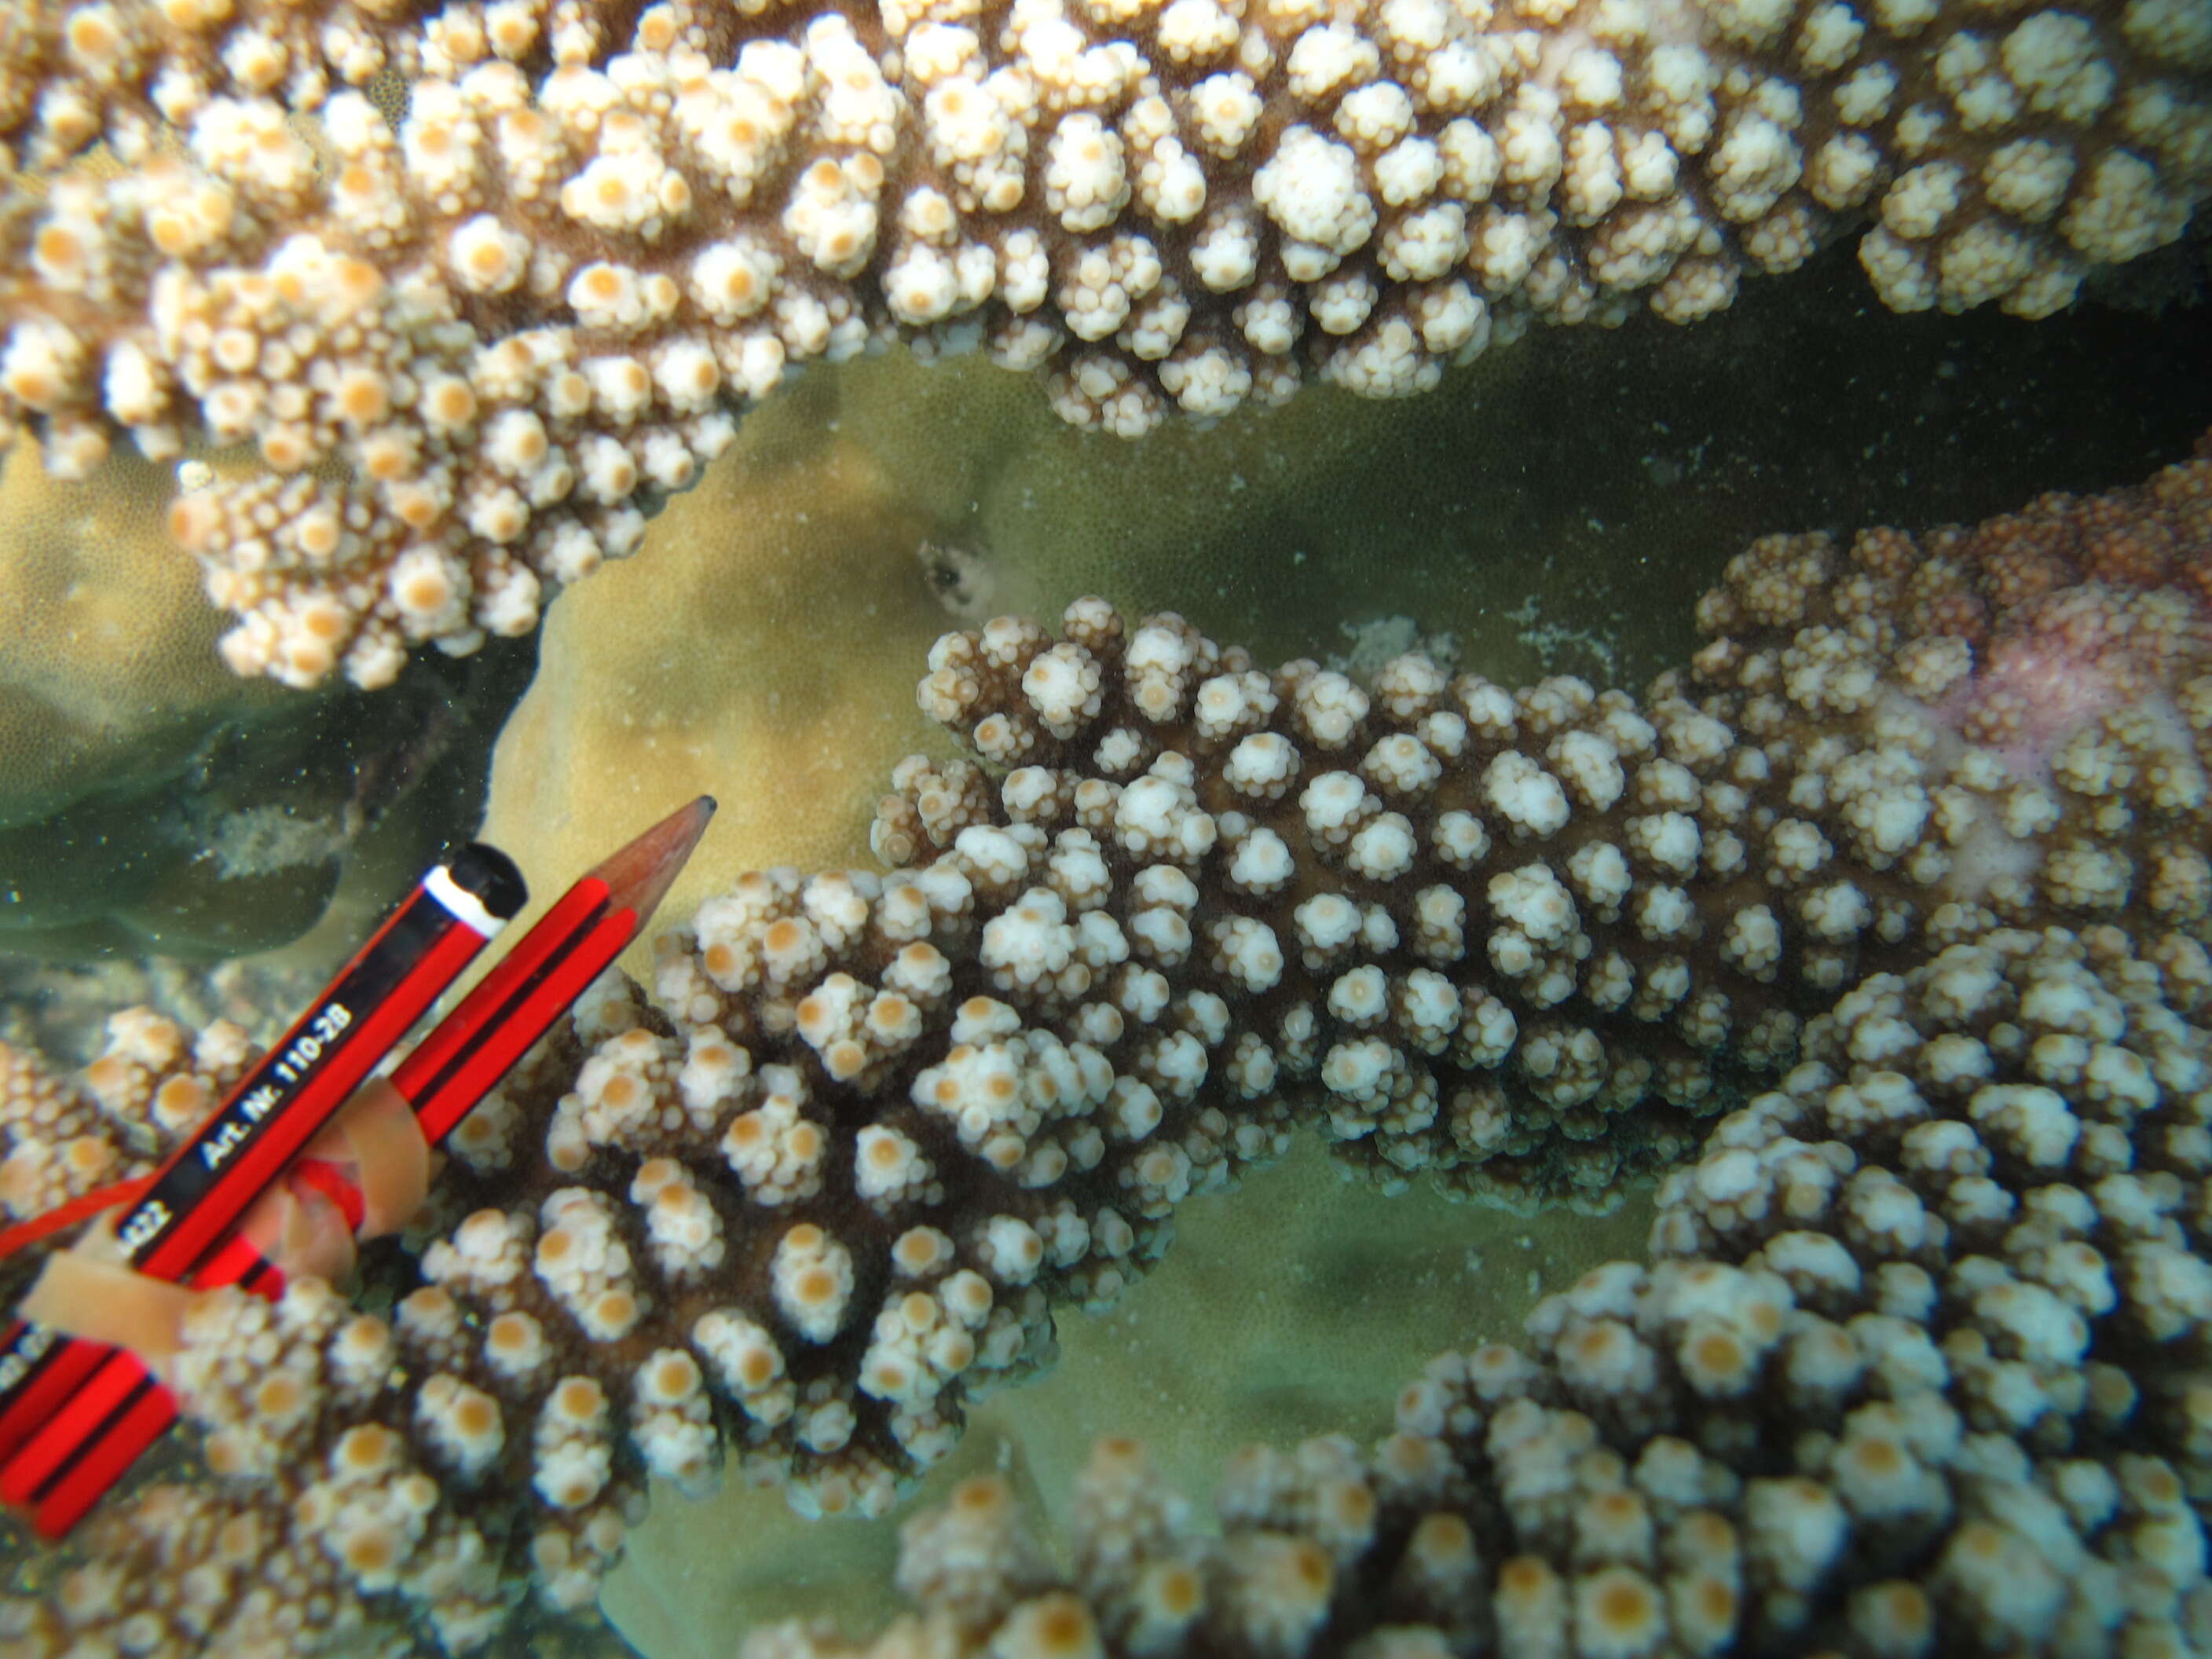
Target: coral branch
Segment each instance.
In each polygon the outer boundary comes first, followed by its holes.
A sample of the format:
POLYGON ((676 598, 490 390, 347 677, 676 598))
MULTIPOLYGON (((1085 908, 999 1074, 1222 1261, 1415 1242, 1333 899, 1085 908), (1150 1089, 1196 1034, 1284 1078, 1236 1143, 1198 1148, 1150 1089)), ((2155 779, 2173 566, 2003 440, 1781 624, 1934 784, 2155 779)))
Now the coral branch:
POLYGON ((1364 1454, 1342 1436, 1237 1455, 1215 1497, 1221 1535, 1204 1536, 1130 1442, 1101 1443, 1076 1492, 1069 1571, 1044 1562, 1002 1481, 984 1477, 905 1528, 896 1582, 919 1610, 865 1645, 793 1625, 754 1635, 744 1659, 908 1659, 908 1656, 1359 1656, 1359 1659, 1802 1652, 1864 1656, 2182 1651, 2199 1643, 2212 1600, 2202 1522, 2212 1283, 2194 1219, 2208 1170, 2206 1036, 2203 953, 2147 960, 2113 928, 1995 931, 1905 975, 1871 977, 1810 1026, 1802 1059, 1781 1085, 1720 1121, 1698 1164, 1667 1180, 1648 1266, 1611 1262, 1536 1308, 1522 1351, 1501 1344, 1439 1357, 1398 1396, 1397 1431, 1364 1454))
POLYGON ((2174 240, 2212 183, 2212 34, 2182 0, 2124 0, 2061 11, 1923 0, 1487 0, 1261 1, 936 0, 853 9, 507 0, 443 6, 88 0, 18 18, 0 82, 0 127, 46 175, 0 213, 0 416, 40 427, 51 465, 82 474, 123 430, 158 457, 191 441, 258 446, 264 472, 200 483, 179 506, 176 529, 207 564, 210 596, 241 617, 223 649, 240 673, 383 684, 420 641, 456 650, 533 626, 546 592, 635 548, 647 508, 730 442, 732 413, 801 363, 903 336, 927 352, 983 347, 1009 367, 1042 371, 1066 419, 1121 434, 1288 395, 1310 374, 1371 396, 1405 396, 1531 319, 1619 321, 1639 303, 1684 321, 1728 306, 1742 270, 1790 270, 1823 242, 1867 226, 1861 264, 1893 309, 2002 304, 2039 316, 2069 303, 2084 273, 2174 240), (58 165, 103 140, 122 169, 58 165))

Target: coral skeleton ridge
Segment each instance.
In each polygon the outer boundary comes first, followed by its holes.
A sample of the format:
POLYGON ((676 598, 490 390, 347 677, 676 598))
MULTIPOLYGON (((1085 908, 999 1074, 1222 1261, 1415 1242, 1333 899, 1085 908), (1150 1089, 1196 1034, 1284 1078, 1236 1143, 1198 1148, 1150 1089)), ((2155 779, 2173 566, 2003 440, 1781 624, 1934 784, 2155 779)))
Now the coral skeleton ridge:
MULTIPOLYGON (((1444 1360, 1400 1401, 1400 1432, 1370 1456, 1334 1441, 1238 1466, 1219 1543, 1201 1543, 1126 1451, 1109 1452, 1086 1488, 1073 1579, 1033 1563, 993 1488, 909 1533, 902 1581, 925 1610, 881 1651, 1706 1653, 1820 1641, 1860 1655, 2156 1649, 2212 1617, 2195 1501, 2207 1482, 2205 1200, 2212 737, 2212 453, 2106 497, 2051 497, 1970 530, 1768 537, 1735 560, 1698 612, 1708 644, 1639 699, 1559 677, 1516 691, 1407 654, 1362 685, 1303 661, 1266 671, 1171 614, 1137 620, 1084 599, 1054 633, 1008 617, 939 641, 918 696, 976 758, 901 765, 873 825, 886 872, 756 872, 659 941, 651 994, 611 976, 456 1134, 412 1291, 382 1320, 306 1281, 274 1305, 217 1291, 191 1318, 173 1382, 204 1437, 206 1477, 112 1504, 49 1595, 0 1607, 14 1653, 308 1650, 368 1621, 425 1631, 456 1651, 487 1640, 526 1590, 557 1609, 586 1607, 653 1476, 697 1489, 725 1465, 781 1486, 803 1513, 876 1512, 956 1442, 969 1395, 1049 1364, 1055 1305, 1111 1304, 1169 1243, 1178 1205, 1277 1155, 1301 1127, 1386 1187, 1421 1176, 1492 1201, 1607 1206, 1638 1172, 1665 1172, 1650 1264, 1605 1267, 1534 1316, 1527 1346, 1444 1360)), ((15 1067, 0 1194, 33 1208, 105 1178, 112 1124, 207 1095, 237 1047, 131 1016, 89 1079, 98 1105, 15 1067)))
POLYGON ((457 651, 534 626, 547 592, 636 548, 647 508, 728 446, 735 413, 799 365, 902 336, 925 354, 972 349, 1042 374, 1066 420, 1120 434, 1286 397, 1309 376, 1376 397, 1404 396, 1528 322, 1619 321, 1642 304, 1682 322, 1727 307, 1744 272, 1784 271, 1850 234, 1877 295, 1899 311, 1996 303, 2029 316, 2065 307, 2087 274, 2175 240, 2212 184, 2212 22, 2198 0, 888 0, 875 8, 506 0, 436 6, 391 0, 80 0, 0 16, 0 157, 21 170, 0 217, 0 421, 36 428, 50 465, 82 476, 125 434, 155 458, 198 444, 255 447, 261 464, 241 477, 191 471, 173 523, 234 625, 222 648, 240 673, 385 684, 421 641, 457 651))

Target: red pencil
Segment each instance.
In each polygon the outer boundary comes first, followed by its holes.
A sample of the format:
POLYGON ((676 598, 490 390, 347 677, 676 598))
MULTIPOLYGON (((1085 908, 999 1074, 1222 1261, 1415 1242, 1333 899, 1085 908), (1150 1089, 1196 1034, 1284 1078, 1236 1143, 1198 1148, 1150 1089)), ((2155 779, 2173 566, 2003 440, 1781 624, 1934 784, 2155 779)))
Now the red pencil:
MULTIPOLYGON (((583 877, 392 1073, 387 1084, 414 1109, 424 1140, 436 1146, 637 935, 696 846, 715 808, 711 798, 702 797, 633 841, 583 877)), ((33 1525, 48 1538, 64 1534, 176 1418, 174 1401, 132 1353, 101 1348, 105 1360, 0 1470, 0 1498, 31 1507, 33 1525)), ((284 1273, 250 1242, 234 1233, 190 1276, 199 1289, 233 1282, 271 1298, 284 1286, 284 1273)), ((357 1219, 359 1195, 326 1186, 349 1216, 357 1219)))
MULTIPOLYGON (((511 860, 494 848, 474 844, 428 873, 304 1013, 162 1165, 121 1216, 116 1232, 126 1262, 153 1278, 180 1280, 198 1264, 280 1171, 525 901, 526 889, 511 860)), ((20 1318, 0 1338, 0 1460, 11 1456, 88 1377, 105 1345, 70 1342, 20 1318)))

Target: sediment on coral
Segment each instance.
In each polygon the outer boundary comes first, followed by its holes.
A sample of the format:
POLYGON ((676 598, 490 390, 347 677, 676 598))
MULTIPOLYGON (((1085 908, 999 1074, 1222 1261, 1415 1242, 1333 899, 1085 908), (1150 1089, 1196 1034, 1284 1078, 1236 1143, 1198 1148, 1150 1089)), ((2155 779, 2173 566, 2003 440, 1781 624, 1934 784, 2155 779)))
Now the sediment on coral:
POLYGON ((1341 1434, 1234 1456, 1214 1495, 1218 1536, 1150 1469, 1136 1442, 1102 1441, 1077 1486, 1065 1559, 1048 1558, 1001 1479, 980 1476, 902 1528, 896 1586, 915 1609, 866 1642, 794 1623, 752 1634, 744 1659, 889 1659, 989 1653, 995 1659, 1207 1654, 1425 1659, 1473 1656, 1826 1653, 1869 1659, 1926 1656, 2191 1652, 2212 1640, 2202 1505, 2207 1490, 2212 1281, 2200 1231, 2212 1118, 2212 964, 2199 945, 2168 934, 2142 951, 2112 927, 1996 928, 1902 974, 1871 975, 1809 1024, 1801 1060, 1772 1090, 1717 1123, 1697 1164, 1667 1179, 1648 1264, 1611 1262, 1536 1307, 1522 1342, 1441 1355, 1397 1397, 1395 1432, 1364 1449, 1341 1434))
POLYGON ((1310 376, 1370 396, 1404 396, 1532 320, 1618 322, 1642 304, 1680 322, 1726 307, 1745 271, 1786 271, 1846 234, 1886 305, 2049 313, 2069 303, 2085 274, 2175 241, 2212 183, 2212 33, 2187 0, 1997 11, 1934 0, 1516 0, 1509 7, 1423 0, 934 4, 782 13, 667 3, 185 7, 95 0, 8 20, 0 124, 28 179, 1 211, 0 417, 37 428, 51 465, 82 476, 122 433, 157 458, 195 442, 256 445, 263 470, 221 478, 198 468, 174 522, 236 624, 222 649, 240 673, 384 684, 419 641, 457 648, 534 626, 546 592, 635 549, 647 509, 730 443, 734 413, 801 363, 904 337, 926 354, 981 347, 1010 368, 1040 372, 1070 422, 1121 434, 1287 396, 1310 376), (99 143, 121 168, 71 165, 99 143))
MULTIPOLYGON (((1096 599, 1069 606, 1060 637, 1013 618, 940 640, 918 696, 977 758, 901 765, 873 827, 888 872, 756 872, 659 942, 652 996, 611 978, 456 1135, 416 1290, 380 1321, 309 1285, 271 1307, 217 1293, 191 1322, 176 1383, 220 1480, 112 1511, 61 1601, 8 1613, 37 1643, 127 1629, 181 1647, 210 1637, 298 1644, 329 1604, 424 1625, 456 1649, 486 1638, 526 1583, 556 1607, 586 1605, 650 1475, 696 1486, 728 1460, 811 1512, 876 1512, 957 1437, 968 1395, 1049 1363, 1054 1304, 1110 1303, 1170 1241, 1175 1208, 1314 1128, 1348 1165, 1394 1184, 1423 1173, 1469 1195, 1585 1200, 1717 1133, 1692 1190, 1676 1176, 1660 1243, 1674 1256, 1708 1255, 1800 1200, 1758 1200, 1758 1159, 1728 1139, 1825 1066, 1922 1066, 1818 1103, 1841 1150, 1788 1164, 1791 1182, 1880 1169, 1919 1098, 1981 1101, 1967 1120, 2001 1160, 2069 1159, 2099 1204, 2142 1206, 2143 1249, 2080 1223, 2191 1331, 2203 1265, 2182 1214, 2212 895, 2205 769, 2212 752, 2212 453, 2126 491, 2043 501, 1970 530, 1767 538, 1698 607, 1710 644, 1639 700, 1562 677, 1515 691, 1405 655, 1364 686, 1301 661, 1266 672, 1172 615, 1133 623, 1096 599), (236 1532, 272 1564, 247 1576, 222 1554, 236 1532)), ((1935 1228, 1905 1180, 1865 1176, 1838 1225, 1910 1234, 1895 1249, 1926 1276, 2009 1215, 2011 1169, 1962 1147, 1935 1228)), ((1613 1382, 1622 1423, 1674 1408, 1648 1334, 1577 1354, 1613 1382)), ((2066 1342, 2033 1334, 2033 1359, 1947 1358, 2003 1412, 2023 1381, 2058 1387, 2066 1342)), ((1676 1358, 1732 1376, 1779 1339, 1780 1304, 1676 1358)), ((1901 1159, 1949 1159, 1957 1133, 1906 1126, 1901 1159)))

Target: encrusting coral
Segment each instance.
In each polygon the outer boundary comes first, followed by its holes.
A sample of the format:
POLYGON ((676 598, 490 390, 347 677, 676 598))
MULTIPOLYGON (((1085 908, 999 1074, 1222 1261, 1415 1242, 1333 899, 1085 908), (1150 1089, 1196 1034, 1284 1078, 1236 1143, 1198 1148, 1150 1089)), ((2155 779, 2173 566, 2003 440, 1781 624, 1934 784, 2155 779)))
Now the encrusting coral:
POLYGON ((0 464, 0 504, 10 529, 0 580, 0 824, 17 826, 102 790, 126 787, 148 775, 173 775, 205 732, 228 720, 246 720, 283 699, 275 688, 241 684, 212 655, 220 620, 198 603, 196 574, 166 546, 161 499, 169 482, 161 470, 122 456, 88 488, 64 483, 44 473, 34 452, 19 445, 0 464))
POLYGON ((416 641, 458 649, 535 624, 544 592, 635 548, 646 506, 729 444, 732 410, 769 392, 793 365, 903 334, 928 353, 981 345, 1008 366, 1042 370, 1066 418, 1121 434, 1288 394, 1310 373, 1373 396, 1405 395, 1526 321, 1618 320, 1641 301, 1680 321, 1727 306, 1743 270, 1791 270, 1825 240, 1867 225, 1861 263, 1893 308, 2002 303, 2031 316, 2066 305, 2086 272, 2173 240, 2212 182, 2212 30, 2195 0, 2115 0, 2076 9, 1926 0, 1384 0, 1332 9, 1316 0, 939 1, 819 11, 516 0, 428 7, 86 1, 9 17, 0 125, 35 179, 0 215, 1 416, 39 428, 50 464, 81 475, 122 431, 158 457, 195 440, 258 446, 264 471, 195 480, 174 520, 237 623, 222 645, 232 667, 307 685, 340 668, 362 684, 389 681, 416 641), (117 166, 70 165, 94 144, 117 166))
MULTIPOLYGON (((1878 1652, 1911 1594, 1994 1601, 2027 1549, 2060 1550, 2068 1504, 2096 1544, 2185 1568, 2187 1533, 2134 1523, 2154 1477, 2106 1497, 2075 1472, 2042 1514, 1929 1495, 1942 1468, 1993 1493, 2097 1436, 2187 1465, 2202 1435, 2180 1378, 2212 1290, 2191 1232, 2207 1148, 2199 1017, 2212 977, 2205 766, 2212 755, 2212 453, 2110 496, 2048 499, 1972 530, 1766 538, 1698 608, 1711 643, 1641 701, 1559 678, 1516 692, 1402 656, 1364 688, 1303 661, 1266 673, 1170 615, 1133 624, 1095 599, 1069 606, 1060 638, 1010 618, 939 641, 919 696, 984 761, 902 764, 873 830, 889 873, 755 873, 660 942, 651 1006, 612 979, 457 1134, 418 1289, 385 1322, 307 1283, 274 1306, 217 1292, 192 1317, 173 1380, 217 1480, 155 1491, 99 1520, 55 1595, 5 1614, 31 1653, 76 1637, 179 1651, 212 1639, 295 1647, 350 1619, 416 1616, 455 1649, 487 1638, 526 1579, 559 1607, 587 1602, 649 1474, 696 1487, 728 1455, 808 1511, 876 1511, 957 1437, 967 1394, 1048 1363, 1054 1302, 1110 1303, 1169 1243, 1176 1206, 1277 1152, 1302 1123, 1388 1186, 1421 1172, 1482 1197, 1588 1202, 1711 1137, 1696 1172, 1668 1176, 1658 1253, 1699 1266, 1608 1270, 1535 1320, 1543 1363, 1435 1382, 1424 1434, 1471 1431, 1450 1391, 1523 1392, 1462 1476, 1426 1452, 1389 1477, 1469 1493, 1492 1553, 1500 1505, 1537 1563, 1498 1579, 1498 1618, 1584 1620, 1594 1651, 1638 1652, 1636 1610, 1756 1638, 1821 1617, 1846 1522, 1832 1492, 1768 1462, 1785 1451, 1893 1506, 1878 1581, 1959 1518, 1924 1584, 1866 1601, 1878 1652), (1651 1490, 1610 1501, 1630 1462, 1582 1455, 1688 1428, 1650 1458, 1651 1490), (1694 1583, 1679 1613, 1645 1562, 1657 1524, 1694 1583), (1680 1514, 1742 1500, 1750 1558, 1731 1579, 1736 1529, 1680 1514), (1609 1556, 1573 1543, 1585 1500, 1622 1528, 1609 1556), (1906 1328, 1934 1312, 1960 1320, 1938 1346, 1906 1328)), ((1310 1622, 1257 1643, 1289 1653, 1320 1628, 1338 1569, 1293 1539, 1256 1540, 1222 1618, 1268 1616, 1267 1594, 1304 1588, 1310 1622)), ((1375 1520, 1376 1497, 1329 1477, 1344 1539, 1375 1520)))

